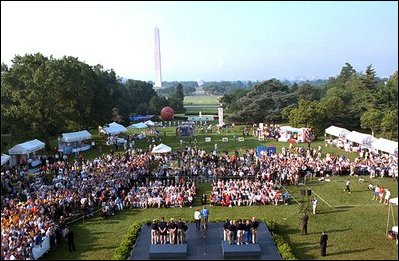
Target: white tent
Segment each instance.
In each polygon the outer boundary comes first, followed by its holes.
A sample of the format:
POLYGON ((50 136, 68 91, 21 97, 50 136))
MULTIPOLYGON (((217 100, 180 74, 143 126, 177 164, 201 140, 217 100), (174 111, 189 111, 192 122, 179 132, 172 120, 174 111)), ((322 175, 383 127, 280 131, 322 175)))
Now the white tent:
POLYGON ((296 133, 301 133, 303 132, 303 128, 296 128, 289 126, 281 126, 280 129, 282 130, 291 132, 296 133))
POLYGON ((145 123, 141 122, 140 123, 132 124, 127 127, 127 128, 131 128, 138 129, 148 128, 148 127, 145 123))
POLYGON ((62 133, 61 136, 60 141, 65 142, 74 142, 78 141, 87 140, 92 138, 92 135, 86 130, 81 131, 68 133, 62 133))
POLYGON ((345 138, 350 141, 361 145, 371 145, 372 142, 376 140, 376 138, 368 134, 361 133, 356 131, 353 131, 348 134, 347 134, 345 138))
POLYGON ((35 139, 33 140, 19 144, 16 145, 10 149, 8 150, 9 154, 28 154, 39 150, 44 148, 46 144, 36 139, 35 139))
POLYGON ((376 140, 371 144, 372 148, 377 150, 385 152, 391 154, 395 154, 396 151, 397 153, 398 147, 398 142, 393 141, 382 138, 380 138, 376 140))
POLYGON ((153 148, 151 152, 154 153, 168 153, 172 151, 172 148, 166 145, 161 143, 161 144, 158 145, 153 148))
POLYGON ((326 129, 325 128, 325 133, 333 136, 338 137, 344 138, 350 131, 344 128, 337 127, 332 125, 326 129))
POLYGON ((155 126, 155 123, 153 121, 149 120, 143 123, 150 127, 155 126))
POLYGON ((112 123, 105 125, 102 129, 103 132, 109 135, 117 135, 121 133, 122 132, 127 132, 127 128, 122 125, 115 122, 112 122, 112 123))
MULTIPOLYGON (((390 224, 390 218, 391 218, 393 223, 393 227, 396 227, 397 230, 397 227, 395 223, 395 219, 393 207, 394 205, 398 206, 398 197, 394 198, 392 198, 389 200, 389 204, 388 211, 387 220, 386 235, 388 235, 389 228, 390 224)), ((397 214, 397 211, 396 212, 397 214)))
POLYGON ((10 160, 10 156, 9 156, 5 154, 1 154, 1 166, 2 166, 7 162, 10 160))

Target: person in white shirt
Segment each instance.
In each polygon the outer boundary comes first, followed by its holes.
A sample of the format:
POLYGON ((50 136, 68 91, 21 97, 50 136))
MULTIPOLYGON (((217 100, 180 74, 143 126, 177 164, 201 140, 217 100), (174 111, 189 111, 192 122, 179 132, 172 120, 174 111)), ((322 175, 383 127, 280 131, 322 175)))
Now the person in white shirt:
POLYGON ((391 194, 391 193, 388 189, 387 187, 385 190, 385 195, 384 204, 388 205, 391 194))
POLYGON ((312 200, 312 213, 315 214, 316 214, 317 203, 318 203, 317 197, 314 197, 312 200))
POLYGON ((199 209, 196 209, 195 213, 194 211, 194 217, 196 225, 197 230, 200 230, 201 222, 201 211, 200 213, 199 209))

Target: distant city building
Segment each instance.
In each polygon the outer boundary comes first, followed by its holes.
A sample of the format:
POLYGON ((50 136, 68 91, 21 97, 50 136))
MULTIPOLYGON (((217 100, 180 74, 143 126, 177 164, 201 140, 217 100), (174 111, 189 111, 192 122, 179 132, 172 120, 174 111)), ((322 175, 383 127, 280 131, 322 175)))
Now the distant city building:
POLYGON ((161 58, 160 43, 159 30, 157 26, 155 28, 155 34, 154 39, 155 41, 154 46, 155 66, 155 83, 154 87, 157 88, 162 88, 162 84, 161 67, 161 58))

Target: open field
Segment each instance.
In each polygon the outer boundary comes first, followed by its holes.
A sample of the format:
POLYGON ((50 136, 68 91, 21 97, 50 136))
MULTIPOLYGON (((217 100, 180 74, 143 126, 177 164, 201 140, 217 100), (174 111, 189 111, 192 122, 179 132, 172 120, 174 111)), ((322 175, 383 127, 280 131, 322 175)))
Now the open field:
MULTIPOLYGON (((318 214, 314 215, 310 214, 308 229, 309 235, 300 235, 300 215, 299 206, 294 200, 291 205, 239 207, 210 207, 210 220, 230 218, 246 218, 254 216, 258 218, 275 219, 280 225, 280 230, 282 235, 290 244, 296 257, 302 260, 313 260, 320 259, 320 248, 318 242, 321 230, 325 229, 329 236, 326 260, 380 259, 397 260, 398 256, 398 250, 394 241, 388 240, 385 234, 386 230, 388 207, 371 200, 372 194, 367 188, 367 177, 365 183, 358 182, 357 178, 351 177, 352 187, 352 194, 344 193, 345 177, 331 177, 331 182, 327 183, 320 182, 315 179, 310 181, 304 186, 291 186, 286 188, 299 203, 307 204, 307 198, 302 199, 299 192, 301 188, 310 189, 319 196, 318 214)), ((192 220, 194 209, 186 208, 176 208, 162 209, 141 209, 125 210, 106 220, 102 220, 98 217, 90 218, 82 222, 76 223, 71 227, 75 232, 75 239, 78 252, 69 253, 65 242, 56 250, 45 255, 43 259, 111 259, 114 250, 118 245, 126 229, 132 222, 149 220, 162 217, 181 217, 187 220, 192 220)), ((387 178, 377 178, 374 182, 392 190, 393 196, 397 196, 398 190, 397 183, 387 178)), ((198 187, 198 195, 209 192, 211 188, 210 184, 200 183, 198 187)), ((394 222, 398 223, 398 218, 396 214, 394 222)), ((196 202, 197 207, 199 203, 198 198, 196 202)), ((397 206, 395 211, 397 215, 397 206)))
POLYGON ((194 104, 201 105, 214 105, 218 104, 218 98, 219 96, 201 95, 197 95, 199 96, 185 96, 184 99, 184 105, 196 105, 194 104))
MULTIPOLYGON (((371 200, 372 194, 367 188, 369 178, 365 177, 366 181, 362 183, 355 177, 351 177, 351 195, 343 192, 345 185, 345 177, 331 177, 331 183, 320 182, 316 179, 308 181, 302 186, 290 186, 285 188, 294 196, 291 205, 239 207, 228 208, 224 207, 210 207, 210 220, 215 219, 256 217, 276 220, 280 225, 281 234, 290 243, 297 258, 302 259, 314 260, 320 258, 318 242, 321 230, 325 229, 329 235, 326 259, 388 259, 393 260, 398 258, 398 250, 394 242, 387 239, 386 230, 388 207, 371 200), (300 188, 312 190, 312 194, 319 197, 318 215, 310 214, 309 225, 309 234, 305 236, 300 234, 300 208, 298 203, 308 204, 308 198, 300 195, 300 188)), ((139 209, 125 210, 106 220, 102 220, 97 216, 73 224, 78 252, 68 253, 65 241, 57 249, 45 255, 43 259, 111 259, 127 228, 133 222, 140 222, 162 217, 181 217, 187 220, 193 220, 193 209, 187 208, 176 208, 162 209, 139 209)), ((244 126, 236 126, 219 134, 215 133, 200 133, 196 137, 181 139, 188 143, 195 144, 209 152, 214 148, 214 144, 218 143, 218 153, 226 150, 231 154, 235 150, 242 152, 248 149, 253 149, 258 145, 276 146, 279 152, 283 146, 288 147, 289 144, 272 140, 261 142, 252 137, 245 137, 245 142, 234 142, 234 136, 239 137, 244 126), (206 143, 203 139, 208 136, 212 138, 212 142, 206 143), (228 137, 230 141, 225 143, 221 142, 222 137, 228 137)), ((172 147, 174 151, 181 149, 180 138, 175 136, 175 127, 160 128, 162 142, 172 147)), ((336 148, 325 148, 323 140, 319 140, 310 145, 315 148, 322 146, 323 154, 328 153, 339 155, 343 154, 352 159, 357 155, 353 153, 349 153, 336 148)), ((387 178, 377 178, 373 183, 389 188, 392 192, 392 197, 396 197, 398 193, 397 183, 387 178)), ((211 185, 207 183, 198 183, 197 196, 203 193, 210 193, 211 185)), ((152 141, 150 137, 149 141, 143 140, 136 143, 139 148, 147 149, 152 141)), ((88 158, 93 158, 99 154, 99 147, 83 154, 88 158)), ((113 146, 102 145, 102 153, 109 151, 113 146)), ((395 224, 398 223, 397 208, 395 206, 395 224)), ((100 144, 102 137, 95 134, 96 139, 100 144)), ((199 198, 194 202, 199 206, 199 198)), ((139 129, 129 132, 141 132, 139 129)), ((298 145, 306 147, 307 143, 298 145)))

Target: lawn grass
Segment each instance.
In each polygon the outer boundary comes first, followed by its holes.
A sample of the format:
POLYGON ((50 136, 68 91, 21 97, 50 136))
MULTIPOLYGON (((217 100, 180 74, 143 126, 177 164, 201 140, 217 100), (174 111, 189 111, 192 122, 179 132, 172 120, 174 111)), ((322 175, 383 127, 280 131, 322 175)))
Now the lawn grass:
POLYGON ((184 99, 184 105, 193 105, 197 104, 202 105, 215 105, 219 103, 218 100, 218 96, 203 95, 200 95, 196 96, 185 96, 184 99))
MULTIPOLYGON (((281 234, 290 244, 296 257, 302 260, 311 260, 320 259, 320 248, 318 242, 321 230, 325 229, 329 237, 326 260, 380 259, 397 260, 398 256, 398 250, 395 242, 388 240, 385 234, 386 230, 388 207, 371 200, 371 193, 367 188, 368 177, 364 183, 359 182, 356 177, 351 177, 351 187, 353 192, 349 194, 344 191, 346 177, 331 177, 331 182, 327 183, 320 182, 316 179, 307 182, 305 186, 292 186, 286 187, 300 203, 307 204, 307 197, 302 199, 299 192, 301 188, 311 189, 325 200, 328 204, 319 199, 318 214, 309 216, 308 235, 300 235, 300 207, 294 200, 291 205, 239 207, 209 207, 210 213, 210 221, 228 218, 246 218, 254 216, 260 219, 277 220, 281 234)), ((117 247, 127 228, 132 222, 152 220, 154 218, 160 218, 181 217, 186 220, 193 220, 193 208, 176 208, 162 209, 141 209, 125 210, 105 220, 96 217, 71 225, 75 233, 76 243, 78 251, 73 253, 68 252, 65 242, 56 250, 50 252, 42 258, 46 259, 111 259, 115 248, 117 247)), ((397 183, 387 178, 378 178, 372 181, 377 182, 382 186, 389 187, 392 191, 393 196, 397 196, 397 183)), ((207 183, 200 183, 198 187, 198 196, 203 192, 209 193, 211 186, 207 183)), ((199 204, 199 197, 195 202, 197 207, 199 204)), ((398 218, 396 214, 394 222, 398 223, 398 218)), ((397 215, 397 206, 395 211, 397 215)))
MULTIPOLYGON (((274 219, 279 223, 282 236, 290 243, 297 258, 313 260, 321 258, 318 242, 321 230, 325 229, 330 237, 327 250, 328 255, 324 259, 388 259, 393 260, 398 258, 398 251, 395 243, 385 238, 388 207, 371 200, 371 193, 367 188, 368 176, 365 183, 361 183, 355 177, 351 177, 351 187, 353 192, 349 194, 344 192, 346 178, 341 177, 331 177, 331 182, 323 183, 315 179, 306 182, 305 186, 294 186, 286 187, 299 203, 308 204, 306 196, 303 200, 299 189, 310 189, 319 196, 319 215, 310 215, 309 226, 309 235, 305 236, 300 235, 300 207, 294 200, 292 205, 240 207, 227 208, 223 207, 210 207, 210 219, 243 218, 255 216, 261 219, 274 219)), ((194 209, 186 208, 178 208, 166 209, 144 209, 125 210, 106 220, 101 220, 98 216, 81 221, 72 225, 76 238, 77 252, 69 253, 65 241, 56 249, 45 255, 43 259, 111 259, 115 250, 118 246, 128 226, 135 222, 140 222, 162 217, 181 217, 187 220, 192 220, 194 209)), ((255 149, 257 145, 276 146, 279 153, 284 145, 288 149, 289 143, 271 140, 259 141, 254 137, 245 137, 245 142, 234 142, 234 136, 241 137, 244 126, 236 126, 219 134, 215 133, 202 133, 190 138, 175 137, 175 127, 159 128, 162 142, 172 147, 174 151, 181 149, 180 138, 186 143, 195 144, 209 152, 214 148, 214 144, 218 143, 218 153, 227 150, 231 155, 235 149, 241 153, 248 149, 255 149), (221 141, 222 137, 229 137, 229 142, 225 143, 221 141), (203 140, 208 136, 212 138, 212 142, 208 143, 203 140)), ((346 152, 337 148, 325 148, 323 139, 311 143, 312 147, 316 149, 321 145, 323 154, 328 153, 338 155, 345 155, 352 159, 356 157, 355 153, 346 152)), ((392 191, 392 197, 396 197, 398 193, 397 183, 387 178, 378 178, 372 182, 388 188, 392 191)), ((199 206, 199 196, 203 193, 209 194, 211 189, 210 183, 199 183, 197 190, 196 206, 199 206)), ((97 148, 83 153, 85 157, 91 159, 99 155, 99 145, 97 148)), ((144 140, 135 142, 138 148, 148 149, 152 137, 148 141, 144 140)), ((90 131, 96 138, 97 145, 104 141, 106 137, 100 136, 94 131, 90 131)), ((108 152, 115 146, 108 146, 102 145, 102 153, 108 152)), ((397 207, 395 207, 395 224, 398 223, 397 207)), ((129 130, 130 133, 139 133, 143 130, 129 130)), ((297 144, 306 148, 308 144, 297 144)), ((123 152, 120 150, 115 153, 123 152)))

